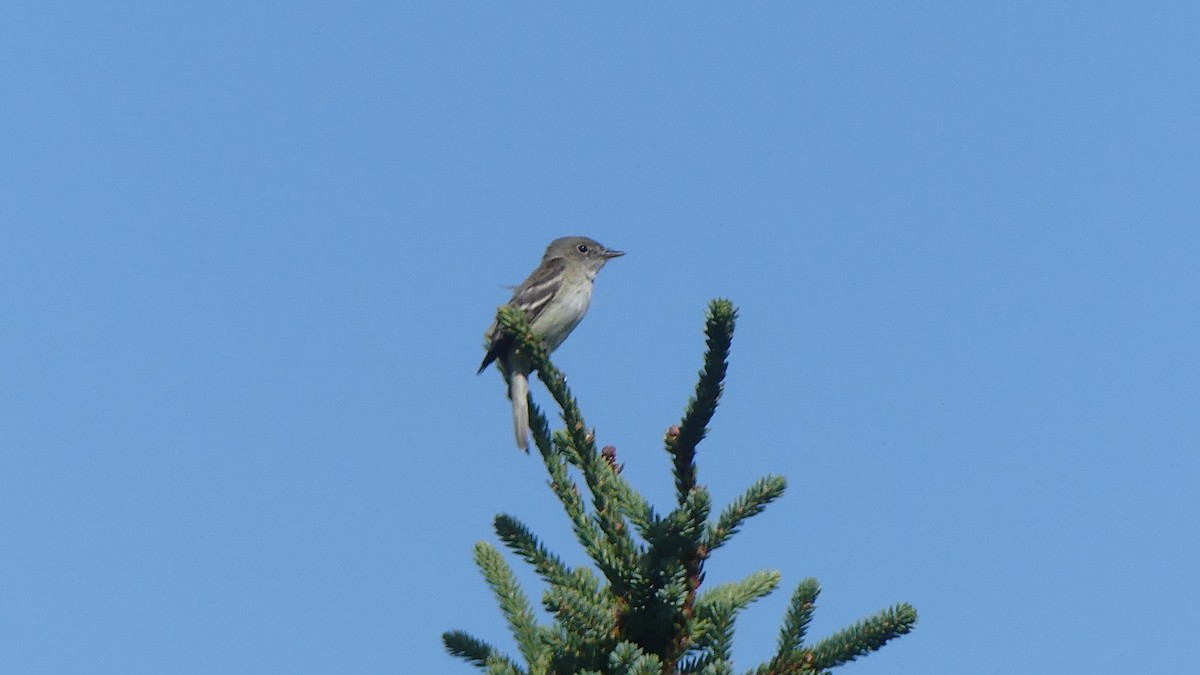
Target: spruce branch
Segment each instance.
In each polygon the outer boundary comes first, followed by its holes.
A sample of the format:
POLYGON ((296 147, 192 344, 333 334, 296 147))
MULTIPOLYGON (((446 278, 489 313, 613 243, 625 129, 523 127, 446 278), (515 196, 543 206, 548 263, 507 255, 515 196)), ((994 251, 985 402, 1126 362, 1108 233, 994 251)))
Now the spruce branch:
POLYGON ((595 643, 604 643, 612 640, 615 633, 617 611, 610 599, 600 597, 596 594, 589 594, 579 589, 564 585, 557 585, 549 588, 546 593, 544 604, 562 623, 567 632, 595 643))
POLYGON ((599 606, 611 607, 613 603, 611 595, 607 589, 602 589, 599 580, 589 568, 576 568, 571 570, 569 576, 561 582, 559 586, 570 589, 578 593, 591 598, 593 602, 599 606))
POLYGON ((616 556, 627 569, 634 565, 638 554, 638 548, 633 538, 625 518, 625 502, 622 498, 625 491, 620 488, 618 483, 625 482, 593 448, 590 453, 580 452, 582 462, 582 472, 593 498, 593 513, 596 521, 616 556))
POLYGON ((728 366, 727 362, 737 313, 731 302, 725 299, 715 299, 710 304, 705 328, 707 349, 694 394, 690 400, 685 414, 679 426, 669 429, 665 441, 666 448, 673 458, 678 501, 682 504, 688 492, 696 485, 696 469, 694 461, 696 447, 708 432, 708 425, 714 414, 723 389, 723 383, 728 366))
POLYGON ((879 649, 890 640, 910 632, 915 625, 917 618, 916 610, 908 603, 900 603, 869 618, 852 625, 817 643, 813 648, 814 666, 818 669, 829 669, 843 664, 879 649))
POLYGON ((498 601, 523 657, 530 663, 537 662, 544 649, 532 607, 516 579, 512 571, 496 548, 485 542, 478 542, 475 547, 475 560, 485 579, 498 601))
POLYGON ((527 675, 527 672, 510 659, 494 656, 489 658, 486 664, 485 672, 489 675, 527 675))
MULTIPOLYGON (((622 512, 637 529, 639 534, 644 538, 647 532, 659 519, 653 508, 646 499, 631 486, 624 478, 613 478, 612 484, 617 494, 622 512)), ((607 445, 601 452, 601 457, 613 472, 614 476, 619 477, 624 465, 616 462, 616 447, 607 445)))
POLYGON ((681 675, 733 675, 733 666, 731 661, 712 658, 709 654, 690 656, 681 661, 678 671, 681 675))
POLYGON ((753 671, 749 671, 748 675, 830 675, 829 671, 816 669, 813 663, 813 656, 812 651, 807 649, 798 652, 788 659, 784 660, 774 659, 768 664, 761 665, 753 671))
POLYGON ((465 660, 483 669, 487 667, 488 661, 494 657, 506 658, 493 646, 463 631, 446 631, 442 636, 444 646, 449 653, 465 660))
MULTIPOLYGON (((549 485, 562 504, 577 537, 598 568, 612 584, 621 584, 620 557, 603 534, 599 526, 589 515, 581 491, 569 475, 570 449, 557 449, 557 442, 553 446, 549 438, 548 425, 540 410, 534 406, 530 406, 530 426, 541 453, 550 478, 549 485)), ((557 440, 563 440, 561 433, 557 440)))
POLYGON ((697 611, 697 625, 693 635, 695 646, 705 650, 705 654, 696 664, 699 670, 704 670, 716 662, 728 662, 732 657, 732 645, 736 610, 731 605, 723 603, 712 603, 697 611))
POLYGON ((715 524, 711 527, 707 542, 707 546, 710 552, 724 544, 738 530, 745 520, 762 512, 769 503, 781 497, 786 489, 786 480, 780 476, 767 476, 757 481, 722 512, 715 524))
POLYGON ((811 622, 815 608, 815 603, 820 591, 817 580, 813 578, 807 578, 800 583, 793 594, 779 635, 777 659, 784 660, 791 658, 802 648, 808 627, 811 622))
POLYGON ((608 665, 614 675, 660 675, 663 671, 663 665, 656 655, 645 653, 638 645, 626 641, 617 645, 608 660, 608 665))
POLYGON ((495 517, 494 528, 497 534, 506 545, 532 566, 547 583, 554 584, 564 583, 570 575, 570 571, 562 560, 547 550, 527 527, 514 517, 506 514, 500 514, 495 517))
POLYGON ((554 452, 551 434, 547 420, 541 410, 532 399, 532 394, 528 394, 528 403, 529 425, 534 442, 545 462, 549 461, 554 452))
POLYGON ((727 662, 732 658, 732 645, 737 608, 730 602, 711 602, 697 608, 697 627, 693 635, 695 646, 706 651, 705 655, 698 661, 699 670, 703 671, 714 663, 727 662))
POLYGON ((642 609, 646 616, 674 617, 671 623, 680 627, 691 617, 695 594, 703 578, 703 561, 706 554, 702 542, 706 520, 711 508, 711 500, 707 489, 700 487, 690 492, 686 502, 648 530, 646 554, 640 560, 636 585, 630 596, 631 605, 642 609), (668 596, 661 593, 661 589, 677 584, 681 593, 668 596))
POLYGON ((763 570, 752 574, 739 582, 732 582, 721 584, 710 589, 701 595, 696 604, 697 613, 711 606, 728 606, 740 611, 752 603, 769 594, 777 588, 782 575, 777 571, 771 570, 763 570))
POLYGON ((636 555, 636 545, 624 520, 622 493, 632 493, 632 487, 619 485, 625 482, 604 459, 596 449, 594 435, 586 426, 576 400, 572 395, 566 383, 566 379, 550 361, 543 342, 530 328, 523 312, 513 307, 505 306, 498 309, 497 322, 516 342, 519 350, 527 355, 538 376, 561 409, 568 442, 566 446, 577 461, 593 497, 594 517, 610 548, 610 554, 625 565, 632 565, 636 555))
POLYGON ((714 661, 705 665, 698 671, 697 675, 733 675, 733 665, 728 661, 714 661))
POLYGON ((707 654, 694 663, 694 667, 701 671, 718 662, 728 662, 731 658, 734 621, 738 613, 753 602, 769 594, 778 586, 780 575, 777 571, 759 571, 739 582, 721 584, 704 593, 695 603, 695 612, 697 619, 696 629, 694 633, 694 648, 706 650, 707 654))
POLYGON ((560 673, 598 673, 596 666, 605 661, 612 648, 613 640, 590 640, 579 634, 570 632, 559 622, 555 628, 547 633, 546 638, 550 658, 544 672, 531 675, 556 675, 560 673))
POLYGON ((708 515, 711 511, 711 496, 706 488, 699 487, 690 492, 686 500, 663 519, 654 524, 648 531, 649 558, 667 560, 677 559, 685 553, 703 558, 706 552, 703 548, 703 541, 706 528, 708 515))

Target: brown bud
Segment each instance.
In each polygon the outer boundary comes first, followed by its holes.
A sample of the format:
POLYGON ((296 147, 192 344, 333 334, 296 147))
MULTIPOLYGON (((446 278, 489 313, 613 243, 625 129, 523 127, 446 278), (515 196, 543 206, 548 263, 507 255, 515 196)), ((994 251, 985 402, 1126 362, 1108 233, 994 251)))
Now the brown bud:
POLYGON ((618 464, 617 461, 616 448, 612 445, 607 445, 600 451, 603 458, 609 465, 615 473, 619 474, 623 469, 623 464, 618 464))

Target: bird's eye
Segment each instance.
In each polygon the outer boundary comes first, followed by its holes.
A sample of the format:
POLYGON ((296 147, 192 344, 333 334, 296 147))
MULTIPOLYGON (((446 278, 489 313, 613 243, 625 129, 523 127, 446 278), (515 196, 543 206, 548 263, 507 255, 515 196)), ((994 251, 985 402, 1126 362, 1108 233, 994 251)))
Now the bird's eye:
POLYGON ((580 244, 577 246, 577 250, 581 253, 587 253, 589 249, 587 245, 585 244, 580 244))

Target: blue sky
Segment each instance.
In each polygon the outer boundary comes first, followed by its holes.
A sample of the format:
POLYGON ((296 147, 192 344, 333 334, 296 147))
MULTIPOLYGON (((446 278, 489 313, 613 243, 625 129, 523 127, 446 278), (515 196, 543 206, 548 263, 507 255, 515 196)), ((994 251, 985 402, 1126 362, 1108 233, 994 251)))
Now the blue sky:
POLYGON ((556 355, 601 442, 615 444, 633 483, 664 506, 672 493, 662 431, 680 417, 700 363, 705 302, 726 295, 741 308, 724 403, 699 454, 700 476, 723 505, 764 473, 786 475, 791 490, 710 561, 708 582, 731 581, 763 568, 781 570, 784 587, 742 616, 734 655, 743 670, 769 657, 790 590, 809 575, 824 586, 812 633, 819 637, 899 600, 915 604, 918 630, 841 673, 1061 673, 1187 672, 1197 629, 1200 411, 1200 107, 1199 12, 1192 3, 808 3, 597 5, 445 3, 13 3, 0 10, 0 309, 0 671, 16 673, 472 673, 442 652, 440 633, 456 627, 511 647, 501 616, 469 557, 499 511, 520 516, 571 562, 584 561, 535 459, 515 452, 500 378, 476 373, 483 329, 554 236, 583 233, 629 253, 601 273, 590 315, 556 355))

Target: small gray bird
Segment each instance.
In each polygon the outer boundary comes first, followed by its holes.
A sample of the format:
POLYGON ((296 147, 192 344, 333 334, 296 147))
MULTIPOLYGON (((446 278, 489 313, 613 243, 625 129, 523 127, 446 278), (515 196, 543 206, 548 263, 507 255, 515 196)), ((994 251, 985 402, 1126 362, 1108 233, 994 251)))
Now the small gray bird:
MULTIPOLYGON (((534 332, 541 335, 549 351, 555 350, 577 326, 588 310, 595 277, 608 260, 625 254, 620 251, 610 250, 590 238, 574 236, 556 239, 548 246, 540 264, 515 290, 508 304, 524 311, 534 332)), ((528 451, 528 376, 532 370, 528 358, 516 353, 512 342, 494 322, 485 333, 487 352, 477 373, 481 373, 493 360, 500 359, 509 384, 509 397, 512 403, 515 437, 518 448, 528 451)))

